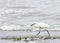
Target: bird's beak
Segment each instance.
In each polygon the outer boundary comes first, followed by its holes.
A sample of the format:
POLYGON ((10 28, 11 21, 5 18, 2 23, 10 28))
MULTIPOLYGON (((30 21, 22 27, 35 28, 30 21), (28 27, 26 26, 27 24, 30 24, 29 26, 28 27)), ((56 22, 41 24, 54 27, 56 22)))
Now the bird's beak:
POLYGON ((31 24, 32 27, 34 24, 31 24))

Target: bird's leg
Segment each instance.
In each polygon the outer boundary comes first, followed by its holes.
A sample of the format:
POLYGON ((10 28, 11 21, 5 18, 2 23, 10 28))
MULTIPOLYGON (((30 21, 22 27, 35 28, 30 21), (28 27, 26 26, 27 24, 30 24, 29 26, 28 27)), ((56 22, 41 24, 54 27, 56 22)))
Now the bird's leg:
POLYGON ((50 37, 50 34, 48 30, 44 30, 47 31, 47 32, 50 37))
POLYGON ((40 30, 37 34, 38 36, 40 34, 40 30))
POLYGON ((38 36, 40 33, 40 28, 39 31, 37 34, 38 36))

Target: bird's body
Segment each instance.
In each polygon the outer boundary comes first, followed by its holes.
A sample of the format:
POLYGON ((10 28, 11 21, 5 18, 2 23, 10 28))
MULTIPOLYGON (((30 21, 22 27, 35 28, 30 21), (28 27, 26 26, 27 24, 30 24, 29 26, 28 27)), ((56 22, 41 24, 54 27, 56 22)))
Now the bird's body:
POLYGON ((31 25, 32 26, 36 28, 39 28, 39 32, 38 35, 40 33, 41 29, 43 29, 48 32, 49 36, 50 35, 47 29, 48 28, 50 27, 48 24, 39 22, 40 23, 36 22, 31 25))
POLYGON ((41 29, 46 28, 51 27, 47 24, 39 22, 41 23, 39 23, 35 22, 37 23, 34 23, 31 25, 37 28, 43 28, 41 29))

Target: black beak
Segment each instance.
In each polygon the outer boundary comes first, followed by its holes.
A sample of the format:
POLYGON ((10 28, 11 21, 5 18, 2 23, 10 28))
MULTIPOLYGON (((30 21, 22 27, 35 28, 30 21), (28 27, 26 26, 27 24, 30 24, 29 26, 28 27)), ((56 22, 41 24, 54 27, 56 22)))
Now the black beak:
POLYGON ((31 24, 32 27, 34 24, 31 24))

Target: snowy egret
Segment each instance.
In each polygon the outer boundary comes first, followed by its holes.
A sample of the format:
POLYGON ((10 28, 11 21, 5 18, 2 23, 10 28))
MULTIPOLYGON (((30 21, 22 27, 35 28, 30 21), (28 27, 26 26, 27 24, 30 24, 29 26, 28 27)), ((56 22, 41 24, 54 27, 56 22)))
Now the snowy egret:
POLYGON ((39 31, 37 35, 39 35, 42 28, 44 31, 48 31, 47 32, 50 37, 50 34, 48 30, 45 28, 49 28, 51 26, 49 25, 44 23, 38 22, 33 22, 35 23, 31 24, 32 27, 39 28, 39 31))

